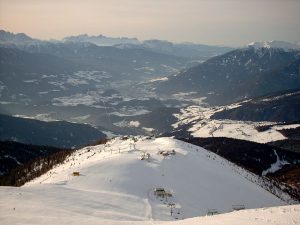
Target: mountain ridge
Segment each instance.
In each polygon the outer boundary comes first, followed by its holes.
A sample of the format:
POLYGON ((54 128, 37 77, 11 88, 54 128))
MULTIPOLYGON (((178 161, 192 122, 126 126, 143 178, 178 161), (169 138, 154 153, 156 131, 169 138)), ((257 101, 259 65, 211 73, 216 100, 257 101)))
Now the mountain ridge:
POLYGON ((299 51, 291 51, 287 52, 280 49, 271 49, 263 48, 257 52, 254 48, 250 48, 237 49, 219 56, 214 57, 196 66, 180 72, 172 76, 169 76, 167 80, 161 82, 155 86, 157 92, 166 95, 175 94, 181 92, 187 93, 192 92, 196 92, 199 97, 205 97, 205 101, 211 104, 220 105, 245 99, 269 93, 286 89, 300 88, 300 77, 298 68, 300 53, 299 51), (263 85, 269 85, 266 89, 263 85), (275 78, 279 76, 278 82, 275 78), (257 82, 260 78, 262 82, 257 82), (287 69, 290 65, 291 70, 287 69), (284 83, 284 87, 280 86, 284 83))
POLYGON ((46 122, 37 120, 14 117, 6 115, 0 114, 0 140, 5 141, 16 141, 21 142, 25 144, 45 145, 63 148, 69 148, 82 146, 102 139, 106 138, 106 135, 100 131, 88 125, 84 124, 80 124, 72 123, 64 121, 60 121, 46 122))
POLYGON ((277 48, 285 50, 285 51, 298 50, 300 49, 300 47, 299 43, 292 43, 284 41, 273 40, 271 41, 266 41, 256 42, 252 42, 247 45, 248 47, 252 47, 256 49, 266 48, 270 49, 271 48, 277 48))

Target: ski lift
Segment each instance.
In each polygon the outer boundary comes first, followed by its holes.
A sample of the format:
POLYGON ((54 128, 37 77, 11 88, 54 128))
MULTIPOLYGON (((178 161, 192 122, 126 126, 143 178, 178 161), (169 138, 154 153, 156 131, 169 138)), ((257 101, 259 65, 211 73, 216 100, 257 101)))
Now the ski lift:
POLYGON ((205 215, 210 216, 215 215, 220 213, 215 209, 208 209, 207 214, 205 215))
POLYGON ((233 212, 234 211, 244 210, 245 209, 245 205, 232 205, 233 212))

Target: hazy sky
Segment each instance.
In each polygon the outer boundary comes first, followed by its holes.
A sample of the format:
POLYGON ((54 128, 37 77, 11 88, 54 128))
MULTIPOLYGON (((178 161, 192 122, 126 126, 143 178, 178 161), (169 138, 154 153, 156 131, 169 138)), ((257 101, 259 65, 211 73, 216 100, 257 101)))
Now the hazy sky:
POLYGON ((136 37, 143 40, 152 38, 163 39, 178 42, 187 41, 206 44, 212 44, 236 46, 243 45, 255 40, 282 40, 300 42, 300 0, 0 0, 0 28, 13 32, 23 32, 35 38, 48 39, 52 38, 59 39, 65 36, 85 33, 93 35, 103 34, 107 36, 120 37, 118 36, 136 37))

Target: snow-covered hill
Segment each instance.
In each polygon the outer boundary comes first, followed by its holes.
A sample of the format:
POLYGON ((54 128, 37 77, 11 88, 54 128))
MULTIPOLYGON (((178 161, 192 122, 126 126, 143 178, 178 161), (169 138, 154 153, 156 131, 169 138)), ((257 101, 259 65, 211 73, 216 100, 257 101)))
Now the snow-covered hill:
MULTIPOLYGON (((298 123, 286 125, 281 123, 266 121, 257 122, 229 119, 215 119, 214 115, 227 111, 238 109, 249 101, 248 100, 243 102, 231 104, 231 105, 207 108, 195 105, 193 106, 189 106, 181 110, 180 114, 173 114, 177 117, 178 121, 172 125, 176 131, 180 131, 184 134, 188 134, 194 137, 225 137, 246 140, 261 143, 267 143, 269 142, 287 139, 280 131, 286 129, 292 129, 300 127, 298 123), (268 129, 260 130, 259 127, 268 127, 268 129)), ((254 114, 259 110, 249 110, 250 113, 254 114)), ((262 99, 266 101, 269 99, 262 99)))
POLYGON ((246 209, 253 208, 285 205, 286 203, 257 185, 255 175, 249 173, 205 149, 170 138, 129 137, 131 138, 115 138, 103 145, 91 146, 78 150, 62 164, 43 175, 19 188, 13 187, 0 187, 0 220, 7 224, 125 224, 155 224, 159 221, 171 221, 206 215, 209 212, 227 213, 233 210, 234 204, 246 209), (175 208, 171 217, 169 204, 173 203, 175 208), (154 194, 157 188, 159 193, 165 197, 160 197, 154 194), (79 172, 79 176, 73 176, 73 172, 79 172))

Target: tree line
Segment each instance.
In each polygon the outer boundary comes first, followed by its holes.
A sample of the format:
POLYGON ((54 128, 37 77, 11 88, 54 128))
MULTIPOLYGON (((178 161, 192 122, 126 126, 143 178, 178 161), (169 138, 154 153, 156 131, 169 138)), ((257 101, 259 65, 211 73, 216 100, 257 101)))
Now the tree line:
POLYGON ((55 166, 64 162, 67 157, 71 155, 74 151, 75 150, 62 150, 46 156, 41 156, 31 160, 24 164, 10 171, 10 173, 6 175, 0 177, 0 185, 3 186, 21 186, 27 182, 32 180, 37 177, 38 177, 52 169, 55 166))

